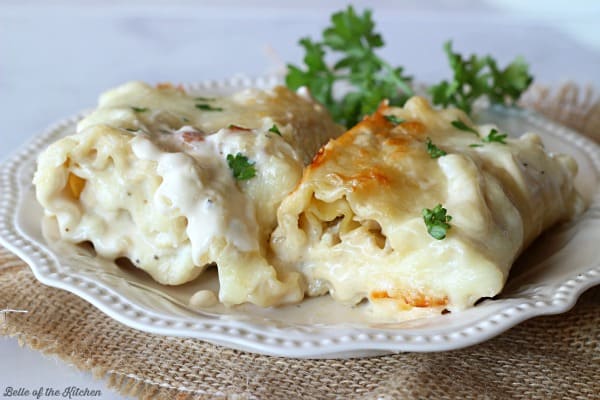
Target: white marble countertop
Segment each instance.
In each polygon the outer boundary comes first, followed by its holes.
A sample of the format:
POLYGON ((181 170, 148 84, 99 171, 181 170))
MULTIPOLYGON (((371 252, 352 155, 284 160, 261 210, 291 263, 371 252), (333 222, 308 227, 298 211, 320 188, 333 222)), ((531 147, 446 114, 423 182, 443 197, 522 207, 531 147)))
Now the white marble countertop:
MULTIPOLYGON (((282 2, 274 0, 248 1, 129 1, 125 7, 114 1, 57 1, 53 2, 5 0, 0 4, 0 138, 0 160, 57 120, 93 106, 98 94, 106 89, 128 80, 188 82, 226 78, 241 73, 252 76, 280 72, 287 62, 299 63, 303 53, 297 44, 298 37, 319 34, 333 11, 343 8, 347 2, 338 0, 326 2, 311 0, 282 2)), ((387 44, 381 54, 393 64, 405 66, 406 70, 420 81, 431 82, 448 77, 449 71, 442 49, 443 42, 453 38, 455 50, 465 53, 492 53, 502 65, 520 54, 528 60, 538 83, 554 85, 568 80, 600 87, 600 24, 600 2, 573 0, 569 2, 501 0, 479 1, 382 1, 353 1, 357 9, 373 8, 375 18, 387 44)), ((14 339, 0 338, 0 397, 8 387, 35 389, 41 386, 61 389, 68 386, 102 390, 102 399, 122 398, 86 373, 80 372, 62 362, 19 347, 14 339)))

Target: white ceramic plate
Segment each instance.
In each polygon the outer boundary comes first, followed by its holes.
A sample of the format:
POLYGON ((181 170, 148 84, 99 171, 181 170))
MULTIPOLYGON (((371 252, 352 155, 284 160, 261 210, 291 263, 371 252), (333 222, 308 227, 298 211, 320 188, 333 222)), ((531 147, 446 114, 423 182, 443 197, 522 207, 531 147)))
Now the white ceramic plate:
MULTIPOLYGON (((590 206, 587 212, 575 222, 556 227, 541 237, 516 263, 504 291, 496 298, 487 300, 467 311, 398 323, 377 323, 360 307, 345 307, 334 303, 326 296, 308 300, 298 305, 266 309, 246 305, 231 309, 217 307, 209 312, 196 310, 187 306, 190 295, 200 288, 214 288, 217 281, 214 271, 189 284, 176 288, 161 287, 139 271, 117 267, 114 263, 97 258, 84 248, 47 241, 42 234, 42 211, 35 199, 32 180, 37 154, 57 138, 73 133, 81 115, 62 121, 34 140, 0 166, 0 242, 25 260, 42 283, 67 290, 88 301, 113 318, 136 329, 159 334, 189 337, 248 351, 288 357, 355 357, 402 351, 437 351, 455 349, 478 343, 497 335, 522 321, 539 315, 560 313, 569 310, 583 291, 600 282, 600 266, 597 249, 600 238, 600 148, 591 141, 534 113, 514 109, 492 108, 479 111, 480 120, 496 123, 502 128, 515 133, 534 131, 540 133, 549 149, 571 154, 578 162, 581 169, 576 184, 590 206)), ((227 93, 246 87, 268 87, 276 83, 275 79, 239 79, 223 82, 212 82, 189 86, 190 90, 205 94, 227 93)), ((52 226, 45 226, 46 232, 51 235, 52 226)))

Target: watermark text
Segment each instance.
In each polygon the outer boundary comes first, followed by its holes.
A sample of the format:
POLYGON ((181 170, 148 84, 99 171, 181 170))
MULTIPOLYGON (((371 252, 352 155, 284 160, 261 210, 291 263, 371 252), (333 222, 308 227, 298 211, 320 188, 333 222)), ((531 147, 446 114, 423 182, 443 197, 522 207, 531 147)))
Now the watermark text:
POLYGON ((101 390, 97 389, 82 388, 75 386, 69 386, 60 388, 56 387, 45 387, 41 386, 37 388, 17 387, 8 386, 3 389, 2 397, 7 398, 26 398, 45 399, 52 398, 75 399, 79 399, 96 397, 100 397, 102 394, 101 390))

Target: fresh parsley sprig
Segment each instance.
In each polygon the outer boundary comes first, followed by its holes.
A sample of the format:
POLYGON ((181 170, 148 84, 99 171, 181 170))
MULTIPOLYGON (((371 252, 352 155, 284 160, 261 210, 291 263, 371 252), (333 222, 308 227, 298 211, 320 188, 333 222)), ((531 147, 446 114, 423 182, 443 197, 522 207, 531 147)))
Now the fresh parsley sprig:
POLYGON ((219 107, 216 107, 209 104, 203 103, 198 103, 200 104, 195 104, 195 107, 201 110, 208 111, 223 111, 223 108, 219 107))
POLYGON ((493 103, 513 105, 533 81, 533 77, 529 73, 528 66, 522 58, 518 57, 504 69, 499 68, 496 61, 490 56, 479 57, 475 55, 466 58, 452 50, 452 42, 448 41, 443 45, 451 68, 453 72, 453 77, 451 81, 443 81, 436 85, 431 86, 428 90, 432 96, 433 103, 445 107, 452 105, 470 114, 475 101, 481 97, 487 97, 493 103))
POLYGON ((451 120, 451 125, 457 129, 475 134, 475 135, 479 136, 479 132, 477 131, 473 128, 464 123, 463 121, 459 120, 453 120, 452 122, 451 120))
POLYGON ((256 170, 254 166, 255 163, 249 161, 247 157, 240 153, 238 153, 234 156, 229 153, 226 158, 229 167, 232 171, 233 176, 237 180, 247 180, 252 178, 256 176, 256 170))
MULTIPOLYGON (((506 145, 506 139, 509 135, 505 133, 501 133, 496 129, 491 129, 491 130, 487 136, 481 139, 482 142, 487 143, 498 143, 506 145)), ((477 147, 481 147, 484 145, 476 143, 475 144, 471 144, 468 146, 474 148, 477 147)))
POLYGON ((411 78, 404 75, 403 67, 393 67, 375 53, 376 49, 383 47, 384 42, 380 34, 374 31, 375 24, 373 23, 371 10, 366 10, 360 15, 356 13, 353 7, 349 6, 346 10, 335 13, 331 18, 331 25, 324 30, 321 41, 314 41, 309 38, 303 38, 298 42, 305 49, 304 68, 289 64, 285 84, 293 90, 303 86, 308 87, 315 98, 327 107, 336 121, 347 126, 355 125, 363 116, 374 112, 381 101, 387 98, 392 105, 402 105, 407 98, 414 94, 410 84, 411 78), (334 97, 334 87, 339 81, 349 85, 351 89, 338 102, 334 97), (325 61, 326 56, 337 57, 335 64, 331 67, 325 61))
POLYGON ((385 115, 386 120, 395 125, 398 125, 403 123, 406 122, 404 119, 397 117, 394 115, 385 115))
MULTIPOLYGON (((324 104, 336 121, 347 126, 352 126, 365 115, 374 112, 382 100, 388 99, 391 105, 402 105, 414 92, 411 86, 412 78, 406 75, 402 67, 394 67, 378 56, 374 51, 384 46, 382 36, 374 30, 375 24, 369 9, 359 14, 350 6, 345 10, 336 13, 331 16, 331 25, 324 30, 320 42, 304 37, 298 42, 304 49, 303 66, 288 65, 286 85, 293 90, 306 85, 317 100, 324 104), (349 90, 338 101, 334 92, 338 84, 346 84, 349 90), (325 59, 336 61, 332 66, 325 59)), ((475 100, 486 96, 491 103, 514 104, 533 81, 527 65, 520 56, 502 70, 491 56, 475 56, 465 57, 452 50, 452 41, 447 41, 444 47, 453 75, 451 80, 445 80, 428 88, 434 104, 445 106, 455 106, 470 114, 475 100)))
POLYGON ((422 211, 422 215, 429 234, 437 240, 441 240, 445 238, 447 234, 447 232, 451 227, 449 223, 452 219, 451 215, 447 215, 447 210, 443 208, 441 204, 437 204, 433 209, 424 208, 422 211))
POLYGON ((434 144, 432 142, 430 138, 427 138, 426 143, 426 149, 431 158, 433 159, 441 157, 447 155, 447 153, 443 150, 439 148, 434 144))
POLYGON ((488 135, 488 136, 482 139, 483 143, 484 142, 490 143, 495 142, 503 144, 506 144, 506 139, 509 135, 505 133, 500 133, 497 129, 492 129, 488 135))
POLYGON ((276 134, 280 136, 282 136, 282 135, 277 125, 275 124, 273 124, 271 128, 268 129, 268 131, 276 134))

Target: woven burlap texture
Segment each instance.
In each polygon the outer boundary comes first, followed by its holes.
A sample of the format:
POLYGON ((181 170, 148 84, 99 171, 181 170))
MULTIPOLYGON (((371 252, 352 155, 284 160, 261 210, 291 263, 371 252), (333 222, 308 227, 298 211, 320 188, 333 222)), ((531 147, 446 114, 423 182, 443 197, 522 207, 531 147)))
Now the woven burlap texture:
MULTIPOLYGON (((600 288, 593 288, 583 295, 573 310, 561 315, 536 318, 523 323, 494 339, 466 349, 439 353, 406 353, 362 359, 338 360, 300 360, 265 356, 237 351, 190 339, 159 336, 133 330, 111 319, 77 296, 39 284, 25 263, 0 247, 0 309, 27 310, 27 313, 5 313, 0 316, 0 334, 17 337, 21 343, 48 354, 56 355, 83 370, 92 371, 95 376, 107 379, 109 385, 124 394, 153 399, 221 398, 298 399, 324 398, 393 399, 411 398, 426 399, 583 399, 600 398, 600 288)), ((594 101, 591 91, 581 91, 571 84, 553 93, 543 88, 535 88, 524 98, 524 104, 598 139, 600 131, 600 103, 594 101)))

